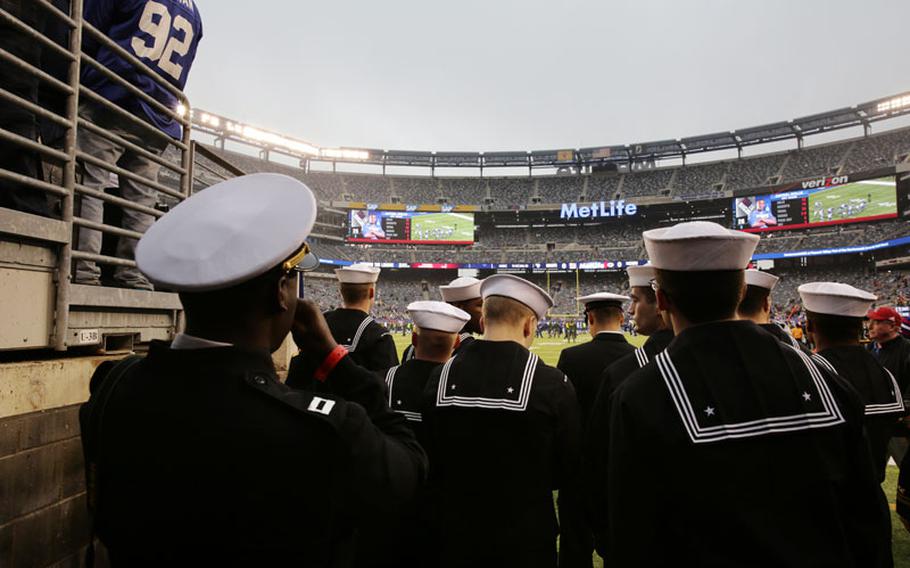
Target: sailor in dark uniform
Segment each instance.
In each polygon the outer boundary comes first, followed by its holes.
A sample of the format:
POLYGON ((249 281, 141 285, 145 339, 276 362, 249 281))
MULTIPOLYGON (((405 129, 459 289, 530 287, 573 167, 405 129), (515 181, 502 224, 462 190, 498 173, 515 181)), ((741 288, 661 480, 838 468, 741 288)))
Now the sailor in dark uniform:
POLYGON ((579 401, 583 427, 587 424, 587 420, 600 386, 604 369, 635 349, 626 339, 621 330, 624 318, 623 311, 623 303, 630 301, 630 297, 606 292, 601 292, 577 298, 583 305, 592 341, 565 349, 561 352, 557 366, 569 379, 572 383, 579 401))
POLYGON ((92 379, 91 396, 80 413, 93 525, 115 566, 252 565, 351 566, 353 526, 361 515, 391 511, 414 498, 427 470, 426 458, 402 416, 389 410, 381 380, 355 364, 334 341, 316 305, 296 298, 297 272, 308 251, 305 241, 316 217, 316 201, 308 188, 295 179, 277 174, 256 174, 228 180, 195 194, 158 220, 141 239, 135 255, 139 268, 158 287, 178 291, 185 310, 187 328, 170 343, 153 342, 146 357, 131 357, 115 365, 103 364, 92 379), (279 382, 270 356, 291 330, 298 345, 320 362, 313 377, 326 385, 326 394, 290 390, 279 382))
POLYGON ((895 426, 901 420, 904 410, 903 399, 895 377, 874 358, 860 343, 863 331, 863 320, 872 303, 877 299, 875 295, 842 283, 826 282, 803 284, 798 289, 806 313, 808 330, 817 349, 816 360, 823 365, 828 365, 855 388, 864 404, 865 424, 872 455, 880 481, 884 481, 888 458, 888 443, 895 426))
MULTIPOLYGON (((343 307, 325 312, 324 316, 335 341, 347 349, 353 361, 359 365, 371 371, 381 371, 398 364, 398 357, 393 338, 388 330, 376 322, 370 314, 375 298, 377 281, 381 269, 365 264, 355 264, 334 270, 339 281, 343 307)), ((320 391, 321 386, 308 381, 308 370, 314 367, 317 363, 304 353, 294 356, 289 367, 286 384, 295 388, 309 389, 320 391)))
MULTIPOLYGON (((443 301, 470 314, 471 319, 467 322, 459 333, 459 339, 455 352, 473 342, 476 334, 483 334, 482 315, 482 309, 483 301, 480 295, 481 280, 471 277, 459 277, 447 284, 439 287, 443 301)), ((405 350, 402 356, 402 361, 406 361, 414 357, 414 345, 409 345, 405 350)))
POLYGON ((609 409, 609 438, 599 438, 599 451, 608 452, 598 479, 606 484, 608 525, 607 562, 617 566, 884 566, 891 558, 881 536, 888 525, 888 506, 882 499, 863 432, 862 405, 845 381, 795 348, 782 343, 752 322, 734 319, 744 290, 744 272, 759 237, 701 221, 643 232, 644 242, 656 272, 658 306, 668 313, 676 335, 668 348, 622 383, 614 393, 609 409))
POLYGON ((532 283, 512 275, 498 274, 484 280, 481 289, 483 298, 484 334, 435 371, 427 385, 424 419, 427 430, 427 450, 433 463, 430 484, 440 537, 440 567, 498 566, 557 567, 557 535, 560 539, 559 566, 591 566, 591 552, 579 549, 578 540, 568 527, 583 526, 579 473, 581 429, 577 399, 572 385, 560 370, 547 366, 529 348, 535 336, 536 325, 554 303, 547 293, 532 283), (558 489, 560 521, 557 525, 552 492, 558 489))
MULTIPOLYGON (((426 383, 434 369, 450 359, 457 342, 459 332, 471 317, 468 313, 444 302, 432 301, 418 301, 407 305, 407 311, 417 329, 415 337, 416 357, 379 374, 387 385, 389 406, 405 418, 421 444, 427 443, 421 414, 426 383)), ((359 529, 357 548, 357 567, 387 568, 435 566, 435 544, 437 540, 432 529, 430 508, 425 495, 421 495, 412 503, 401 507, 398 515, 391 518, 384 514, 367 520, 359 529)))
MULTIPOLYGON (((630 308, 630 315, 638 333, 648 337, 644 344, 606 368, 602 373, 598 392, 587 425, 589 431, 597 431, 602 437, 606 433, 608 425, 603 423, 608 416, 610 398, 617 386, 635 371, 644 366, 668 346, 673 337, 673 333, 658 306, 652 283, 655 277, 655 270, 651 265, 629 266, 627 272, 629 279, 631 303, 630 308), (602 423, 595 426, 591 422, 596 420, 602 423)), ((589 505, 588 516, 594 535, 595 547, 603 557, 603 547, 606 542, 606 504, 605 485, 588 476, 586 483, 589 493, 589 505)), ((593 476, 595 471, 601 471, 605 469, 602 463, 595 467, 590 463, 584 472, 589 476, 593 476)), ((601 459, 605 457, 602 452, 588 452, 592 458, 601 459)))
POLYGON ((771 322, 770 316, 772 307, 771 294, 780 279, 775 275, 755 269, 746 269, 745 275, 746 290, 737 310, 738 318, 752 321, 776 337, 780 341, 802 350, 807 354, 811 354, 811 351, 778 324, 771 322))
MULTIPOLYGON (((868 312, 867 317, 869 321, 869 337, 871 341, 868 348, 880 363, 894 375, 904 396, 910 396, 910 340, 901 336, 900 330, 902 321, 900 314, 893 308, 888 306, 881 306, 868 312)), ((894 436, 889 443, 889 452, 897 464, 902 465, 907 454, 908 444, 907 437, 910 433, 904 426, 896 428, 894 436)))

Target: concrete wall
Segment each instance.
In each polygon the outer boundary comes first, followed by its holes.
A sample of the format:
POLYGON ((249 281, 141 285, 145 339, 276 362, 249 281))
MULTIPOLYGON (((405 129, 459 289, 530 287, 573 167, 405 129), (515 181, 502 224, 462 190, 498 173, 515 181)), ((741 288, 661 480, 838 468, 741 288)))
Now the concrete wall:
POLYGON ((55 360, 0 364, 0 567, 74 567, 81 566, 89 536, 89 527, 85 497, 83 460, 78 421, 78 406, 87 398, 89 378, 105 357, 80 357, 55 360))

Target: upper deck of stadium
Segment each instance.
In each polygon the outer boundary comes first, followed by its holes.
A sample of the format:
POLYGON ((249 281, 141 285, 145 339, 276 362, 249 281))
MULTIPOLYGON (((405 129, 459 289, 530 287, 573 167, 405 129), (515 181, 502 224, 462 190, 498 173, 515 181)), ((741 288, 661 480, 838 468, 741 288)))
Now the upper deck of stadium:
POLYGON ((473 205, 485 210, 543 209, 559 203, 609 198, 654 202, 716 198, 746 190, 770 187, 811 177, 853 174, 890 167, 908 160, 910 153, 910 128, 897 128, 898 118, 910 113, 910 93, 787 121, 726 132, 670 140, 577 149, 485 153, 399 151, 344 148, 325 148, 198 109, 191 115, 197 138, 210 142, 224 157, 245 171, 282 171, 307 182, 323 202, 386 204, 473 205), (526 169, 526 175, 501 176, 504 167, 512 175, 518 167, 526 169), (816 140, 844 134, 843 139, 816 144, 816 140), (373 169, 375 173, 344 171, 352 169, 373 169), (698 164, 686 159, 699 154, 698 164))

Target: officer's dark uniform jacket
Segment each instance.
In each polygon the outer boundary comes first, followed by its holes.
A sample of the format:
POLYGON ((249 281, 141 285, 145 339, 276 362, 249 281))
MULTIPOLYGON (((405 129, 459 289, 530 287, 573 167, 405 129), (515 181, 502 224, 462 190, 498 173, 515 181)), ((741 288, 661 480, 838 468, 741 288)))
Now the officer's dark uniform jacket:
POLYGON ((775 336, 780 341, 791 346, 799 349, 807 354, 811 354, 811 352, 806 345, 798 341, 789 333, 780 326, 774 323, 766 323, 764 324, 758 324, 761 328, 775 336))
POLYGON ((896 380, 890 372, 879 364, 874 357, 860 345, 825 349, 813 357, 821 364, 831 366, 832 370, 848 381, 858 393, 864 406, 865 423, 869 444, 880 482, 884 480, 888 457, 887 445, 896 423, 904 411, 903 399, 896 380))
MULTIPOLYGON (((453 352, 453 355, 457 355, 462 348, 468 345, 476 339, 471 333, 462 331, 459 335, 459 342, 453 352)), ((408 345, 404 351, 402 357, 402 362, 409 361, 415 357, 415 349, 413 345, 408 345)))
MULTIPOLYGON (((436 537, 432 529, 431 516, 427 496, 422 491, 413 502, 402 506, 393 515, 385 514, 367 519, 360 528, 357 546, 357 568, 415 568, 435 565, 434 559, 436 537)), ((430 361, 412 359, 376 375, 384 380, 388 393, 388 404, 396 412, 403 416, 421 444, 426 443, 421 411, 426 383, 439 363, 430 361)))
POLYGON ((599 389, 603 372, 607 367, 636 349, 625 338, 621 332, 602 332, 594 336, 590 342, 564 349, 560 355, 557 368, 563 372, 572 383, 579 401, 583 426, 586 424, 599 389))
MULTIPOLYGON (((109 397, 98 430, 88 428, 93 407, 100 404, 94 394, 80 412, 84 443, 97 448, 98 479, 97 532, 108 548, 115 565, 265 565, 348 566, 352 558, 352 526, 367 511, 390 511, 412 499, 427 470, 426 457, 401 415, 388 409, 383 382, 345 356, 324 382, 331 394, 316 394, 289 389, 278 381, 269 354, 230 347, 178 350, 154 341, 147 356, 124 373, 109 397)), ((92 391, 96 394, 110 367, 104 363, 92 378, 92 391)))
POLYGON ((750 321, 701 324, 681 332, 664 352, 624 381, 613 394, 607 421, 610 439, 602 437, 598 450, 607 453, 597 478, 607 485, 608 541, 605 552, 609 563, 619 566, 887 566, 890 562, 889 512, 880 491, 863 432, 862 407, 855 392, 845 381, 794 348, 783 344, 750 321))
POLYGON ((551 491, 559 490, 559 511, 564 527, 560 535, 560 566, 590 566, 590 552, 580 552, 576 536, 567 528, 581 526, 582 505, 579 493, 580 423, 577 399, 572 385, 560 371, 543 363, 538 357, 516 342, 476 340, 445 364, 435 370, 427 384, 423 417, 427 431, 427 450, 432 463, 430 484, 440 536, 440 566, 498 566, 553 567, 557 564, 556 538, 559 531, 551 491))
POLYGON ((895 377, 904 395, 910 394, 910 340, 899 335, 895 338, 882 344, 870 343, 869 348, 878 360, 880 364, 890 371, 895 377))

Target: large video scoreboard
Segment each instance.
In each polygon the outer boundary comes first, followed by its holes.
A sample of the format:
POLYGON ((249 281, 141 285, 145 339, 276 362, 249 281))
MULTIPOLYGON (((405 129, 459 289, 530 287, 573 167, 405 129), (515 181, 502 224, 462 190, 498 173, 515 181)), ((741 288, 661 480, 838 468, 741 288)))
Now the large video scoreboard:
POLYGON ((895 175, 855 181, 850 181, 849 176, 837 176, 801 182, 800 186, 792 190, 777 193, 735 198, 733 204, 733 227, 749 232, 755 232, 812 227, 893 218, 898 216, 896 181, 895 175))
POLYGON ((461 213, 447 212, 435 213, 373 210, 360 209, 350 211, 347 241, 354 243, 425 244, 468 245, 474 243, 474 213, 461 213))

